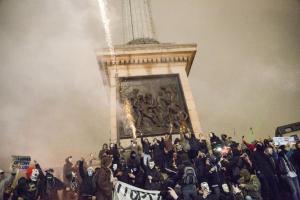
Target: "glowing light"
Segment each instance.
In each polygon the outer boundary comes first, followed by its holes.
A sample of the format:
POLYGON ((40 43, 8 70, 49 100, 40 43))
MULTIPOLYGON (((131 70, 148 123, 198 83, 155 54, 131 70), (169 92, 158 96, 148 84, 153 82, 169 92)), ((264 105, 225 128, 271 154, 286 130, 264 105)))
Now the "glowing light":
MULTIPOLYGON (((101 16, 102 22, 104 27, 105 35, 105 39, 109 49, 110 54, 114 63, 115 65, 116 63, 116 56, 115 51, 112 40, 112 35, 110 29, 110 21, 107 14, 107 0, 98 0, 99 9, 101 16)), ((124 114, 125 112, 127 122, 132 131, 133 137, 135 140, 136 136, 136 128, 134 124, 134 122, 135 122, 133 117, 132 114, 131 104, 129 103, 128 99, 126 99, 124 105, 124 114)), ((115 72, 115 76, 118 77, 117 66, 115 66, 116 71, 115 72)))
POLYGON ((107 1, 105 0, 98 0, 99 8, 103 25, 104 26, 105 36, 106 41, 109 48, 110 53, 113 58, 115 59, 115 50, 112 41, 112 35, 110 29, 110 21, 107 14, 107 1))
POLYGON ((133 138, 136 139, 136 128, 134 124, 134 122, 135 122, 133 117, 132 114, 132 109, 131 105, 128 100, 127 98, 124 103, 124 111, 126 118, 128 124, 132 131, 133 138))

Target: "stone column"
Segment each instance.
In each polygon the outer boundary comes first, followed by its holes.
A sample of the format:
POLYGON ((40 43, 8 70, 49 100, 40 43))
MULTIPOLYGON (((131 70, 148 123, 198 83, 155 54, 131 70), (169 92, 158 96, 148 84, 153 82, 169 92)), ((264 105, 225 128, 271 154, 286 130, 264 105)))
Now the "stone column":
POLYGON ((152 22, 150 6, 148 0, 123 0, 123 23, 124 35, 125 43, 134 43, 132 44, 141 43, 157 43, 154 39, 153 23, 152 22))

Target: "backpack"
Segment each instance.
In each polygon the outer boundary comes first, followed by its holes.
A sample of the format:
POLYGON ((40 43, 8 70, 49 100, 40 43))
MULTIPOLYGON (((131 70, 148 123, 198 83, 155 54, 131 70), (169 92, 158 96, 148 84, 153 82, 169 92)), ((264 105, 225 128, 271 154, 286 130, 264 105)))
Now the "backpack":
POLYGON ((183 181, 184 185, 197 184, 197 179, 195 171, 193 167, 189 166, 187 167, 185 167, 184 170, 183 181))

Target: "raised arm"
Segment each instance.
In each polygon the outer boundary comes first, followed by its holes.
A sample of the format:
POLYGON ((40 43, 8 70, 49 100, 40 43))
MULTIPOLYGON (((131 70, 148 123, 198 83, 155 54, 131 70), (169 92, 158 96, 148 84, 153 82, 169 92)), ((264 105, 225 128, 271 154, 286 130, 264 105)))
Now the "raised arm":
POLYGON ((79 173, 82 179, 86 178, 85 177, 85 174, 83 166, 84 161, 82 158, 79 162, 79 173))

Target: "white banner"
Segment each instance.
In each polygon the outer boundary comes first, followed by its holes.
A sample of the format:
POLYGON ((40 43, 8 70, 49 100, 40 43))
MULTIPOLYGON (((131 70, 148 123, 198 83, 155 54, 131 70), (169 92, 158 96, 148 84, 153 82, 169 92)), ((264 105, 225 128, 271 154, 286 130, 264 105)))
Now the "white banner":
POLYGON ((295 138, 293 137, 273 137, 273 141, 275 145, 279 146, 282 145, 293 144, 297 143, 295 141, 295 138))
POLYGON ((115 187, 114 191, 113 200, 161 200, 162 198, 160 194, 160 191, 148 190, 144 190, 125 183, 123 182, 118 181, 115 187))

